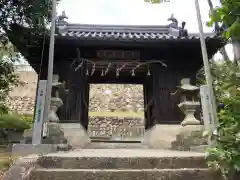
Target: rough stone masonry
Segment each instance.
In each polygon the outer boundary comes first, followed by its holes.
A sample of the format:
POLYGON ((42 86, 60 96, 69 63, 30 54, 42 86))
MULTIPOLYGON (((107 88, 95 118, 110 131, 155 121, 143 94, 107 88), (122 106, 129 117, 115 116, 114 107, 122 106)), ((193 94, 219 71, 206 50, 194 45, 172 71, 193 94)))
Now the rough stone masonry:
MULTIPOLYGON (((100 111, 98 112, 107 111, 129 111, 136 112, 143 111, 143 87, 140 85, 121 85, 111 84, 113 85, 107 84, 95 84, 90 86, 89 111, 92 112, 100 111)), ((7 104, 10 108, 10 109, 18 112, 32 114, 34 110, 35 98, 36 98, 37 78, 37 74, 33 71, 19 71, 18 73, 20 78, 24 83, 24 85, 19 87, 15 88, 11 91, 7 100, 7 104)))
MULTIPOLYGON (((141 85, 137 85, 101 84, 90 84, 89 112, 140 112, 144 111, 143 92, 143 88, 141 85)), ((144 133, 140 130, 144 129, 144 117, 118 117, 116 113, 116 115, 109 117, 103 117, 89 116, 89 132, 91 136, 112 136, 114 129, 121 130, 125 132, 117 132, 126 135, 130 133, 129 137, 144 133)), ((32 115, 34 112, 34 108, 36 95, 37 81, 37 74, 33 71, 18 71, 19 76, 21 81, 23 81, 24 85, 13 89, 10 93, 7 102, 8 107, 12 110, 20 113, 32 115)))

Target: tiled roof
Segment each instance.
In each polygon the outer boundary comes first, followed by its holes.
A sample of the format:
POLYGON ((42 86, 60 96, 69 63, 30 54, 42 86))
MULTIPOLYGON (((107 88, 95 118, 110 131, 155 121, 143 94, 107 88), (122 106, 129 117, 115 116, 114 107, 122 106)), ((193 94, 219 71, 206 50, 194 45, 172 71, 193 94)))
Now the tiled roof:
MULTIPOLYGON (((162 40, 193 39, 199 39, 199 36, 196 34, 188 34, 188 37, 179 37, 179 31, 171 28, 167 25, 163 26, 140 26, 118 25, 106 25, 76 24, 62 24, 58 26, 58 32, 60 36, 66 37, 70 37, 85 40, 111 40, 134 41, 157 41, 162 40)), ((206 38, 214 38, 215 34, 211 33, 209 34, 205 34, 206 38)))

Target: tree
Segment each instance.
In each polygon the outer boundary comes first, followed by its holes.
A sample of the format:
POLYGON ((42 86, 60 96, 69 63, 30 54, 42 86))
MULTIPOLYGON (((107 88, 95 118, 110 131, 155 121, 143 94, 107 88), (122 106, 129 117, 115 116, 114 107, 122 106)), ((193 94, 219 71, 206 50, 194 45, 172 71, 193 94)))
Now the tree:
POLYGON ((221 24, 222 29, 226 37, 230 37, 239 38, 240 36, 240 4, 239 0, 221 0, 221 6, 215 8, 210 14, 211 19, 210 24, 211 25, 216 22, 221 24))
POLYGON ((238 86, 240 80, 235 75, 238 68, 233 61, 231 64, 225 62, 221 63, 213 62, 212 69, 214 81, 214 86, 216 91, 217 99, 221 106, 219 109, 218 118, 218 133, 215 144, 207 150, 207 162, 209 166, 216 170, 220 171, 224 179, 225 180, 232 180, 239 179, 240 175, 240 153, 239 149, 240 141, 240 115, 239 111, 240 103, 240 90, 238 86))
MULTIPOLYGON (((11 30, 11 26, 15 24, 22 26, 32 27, 40 31, 46 30, 46 25, 48 25, 50 21, 52 5, 52 0, 39 0, 35 1, 27 0, 0 0, 0 5, 1 3, 0 10, 0 91, 1 89, 0 96, 0 101, 5 97, 7 92, 10 90, 12 85, 17 85, 19 82, 16 74, 14 73, 13 64, 14 61, 18 60, 19 56, 18 52, 10 42, 9 42, 7 34, 8 31, 11 30)), ((17 34, 13 36, 19 36, 17 34)))
POLYGON ((214 23, 221 24, 220 28, 223 34, 226 38, 231 38, 234 48, 234 59, 235 63, 239 62, 238 63, 240 69, 240 1, 238 0, 221 0, 221 6, 217 7, 210 12, 211 22, 210 20, 209 24, 211 27, 214 23))
MULTIPOLYGON (((13 45, 9 42, 7 34, 8 31, 11 30, 11 26, 15 24, 22 26, 26 26, 32 28, 36 30, 43 31, 45 32, 46 28, 46 26, 50 23, 52 4, 51 0, 38 0, 34 1, 28 0, 0 0, 0 37, 1 51, 3 50, 3 46, 5 46, 4 49, 4 53, 12 52, 16 52, 16 50, 13 45), (5 49, 10 48, 11 48, 10 51, 5 49)), ((18 34, 14 35, 12 36, 18 36, 18 34)))
POLYGON ((15 73, 13 64, 16 59, 18 58, 18 54, 16 53, 15 52, 13 47, 12 44, 8 43, 6 44, 0 43, 0 103, 4 102, 4 101, 12 87, 15 86, 20 85, 21 83, 21 81, 19 79, 17 74, 15 73))
POLYGON ((51 15, 51 4, 52 6, 51 0, 40 0, 36 1, 24 0, 0 0, 1 7, 0 10, 0 15, 1 13, 0 20, 0 26, 2 30, 4 30, 8 29, 11 25, 12 24, 24 25, 30 27, 36 27, 34 28, 44 27, 49 23, 51 15))
POLYGON ((238 91, 237 94, 226 98, 223 98, 222 101, 226 106, 221 110, 219 114, 218 137, 215 145, 209 149, 208 148, 208 153, 207 157, 208 165, 214 169, 219 171, 222 173, 224 180, 236 180, 240 178, 240 153, 239 149, 240 141, 240 120, 239 122, 240 116, 239 110, 240 104, 240 91, 238 91))
MULTIPOLYGON (((220 51, 223 56, 223 58, 226 62, 227 63, 231 64, 230 59, 226 51, 225 47, 222 47, 220 50, 220 51)), ((208 3, 210 10, 210 14, 214 14, 215 12, 215 10, 213 4, 211 0, 207 0, 208 2, 208 3)), ((215 20, 214 25, 215 32, 220 33, 221 33, 221 28, 218 22, 217 23, 215 20)))
MULTIPOLYGON (((51 13, 51 0, 34 0, 36 1, 28 0, 0 0, 0 62, 0 118, 1 116, 0 125, 0 136, 4 134, 4 128, 13 128, 17 127, 24 128, 22 126, 25 122, 20 120, 19 117, 12 116, 7 114, 8 110, 4 103, 7 96, 12 87, 17 86, 21 83, 17 75, 14 70, 14 62, 18 60, 19 54, 14 46, 9 40, 7 34, 8 31, 11 30, 11 26, 15 24, 22 26, 26 26, 41 31, 45 32, 47 23, 49 24, 51 13)), ((11 34, 17 38, 18 38, 18 34, 11 34)))
POLYGON ((225 97, 234 96, 236 96, 237 92, 238 84, 240 83, 240 79, 236 77, 236 72, 238 71, 238 67, 236 66, 234 62, 230 61, 231 62, 226 63, 226 61, 222 62, 217 62, 213 61, 211 67, 212 65, 212 73, 214 81, 215 91, 216 89, 216 94, 218 98, 218 100, 220 100, 225 97))

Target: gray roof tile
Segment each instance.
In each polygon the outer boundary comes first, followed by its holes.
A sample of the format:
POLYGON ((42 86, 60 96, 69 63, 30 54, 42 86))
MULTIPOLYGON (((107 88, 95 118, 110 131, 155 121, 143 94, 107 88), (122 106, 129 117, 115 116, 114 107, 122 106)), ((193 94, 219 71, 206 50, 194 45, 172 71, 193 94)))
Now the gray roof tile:
MULTIPOLYGON (((193 39, 199 39, 199 38, 198 34, 188 34, 188 37, 182 37, 178 36, 178 31, 174 30, 173 30, 166 25, 167 26, 140 26, 108 25, 104 25, 82 24, 68 24, 64 23, 66 24, 60 24, 58 25, 59 29, 59 35, 65 37, 71 37, 80 39, 93 40, 112 40, 135 41, 155 41, 162 40, 193 39)), ((217 35, 213 33, 207 33, 209 34, 205 34, 205 38, 213 38, 217 35)))

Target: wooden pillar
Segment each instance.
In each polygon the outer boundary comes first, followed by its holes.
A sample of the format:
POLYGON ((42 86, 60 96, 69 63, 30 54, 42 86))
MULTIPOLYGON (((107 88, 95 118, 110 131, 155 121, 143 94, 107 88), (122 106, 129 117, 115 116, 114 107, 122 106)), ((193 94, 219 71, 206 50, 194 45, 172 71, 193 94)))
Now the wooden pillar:
POLYGON ((87 91, 88 87, 86 72, 86 67, 85 69, 86 63, 83 63, 83 66, 76 71, 75 70, 73 67, 74 71, 71 84, 72 86, 71 91, 69 94, 69 95, 71 98, 71 120, 75 120, 79 121, 86 129, 87 125, 86 112, 85 113, 86 106, 85 95, 87 91))
POLYGON ((48 70, 48 63, 47 59, 44 59, 42 63, 42 64, 37 65, 40 67, 37 67, 38 71, 37 74, 38 72, 38 76, 39 80, 47 80, 48 70))
POLYGON ((180 82, 181 76, 178 71, 173 71, 169 68, 164 68, 160 66, 162 65, 156 64, 153 67, 153 81, 154 79, 153 86, 153 94, 155 101, 155 103, 153 109, 153 114, 156 122, 162 124, 160 123, 169 124, 178 124, 182 121, 183 115, 179 109, 177 105, 180 101, 176 98, 173 98, 171 94, 171 93, 175 92, 176 89, 180 82))
POLYGON ((77 112, 77 117, 80 121, 81 125, 86 129, 87 129, 88 123, 88 99, 89 89, 88 78, 86 74, 86 62, 84 62, 82 67, 80 71, 79 72, 80 77, 78 80, 77 86, 78 92, 77 92, 79 99, 78 98, 78 103, 76 104, 77 112))
POLYGON ((147 94, 147 85, 146 81, 143 85, 143 89, 144 101, 144 113, 145 125, 145 129, 147 129, 148 125, 148 118, 147 107, 148 101, 147 97, 148 99, 147 94))
POLYGON ((144 87, 143 85, 144 89, 144 104, 145 120, 145 129, 147 129, 151 128, 154 124, 154 118, 152 112, 154 104, 153 91, 152 93, 153 87, 153 78, 154 77, 150 76, 145 79, 144 87))
POLYGON ((85 129, 87 129, 88 125, 88 118, 89 102, 89 88, 90 90, 89 83, 87 81, 87 77, 86 75, 85 84, 83 95, 83 107, 82 118, 81 116, 82 120, 82 124, 85 129))
POLYGON ((82 67, 79 68, 75 71, 79 64, 76 63, 72 64, 72 62, 64 61, 61 66, 61 71, 63 79, 65 79, 66 83, 66 87, 68 91, 65 95, 65 97, 63 103, 64 103, 59 112, 60 116, 60 122, 66 122, 66 123, 70 122, 74 123, 78 122, 82 124, 82 126, 86 128, 88 123, 88 118, 85 116, 88 115, 88 111, 86 115, 86 104, 88 107, 88 98, 86 101, 86 95, 88 92, 88 86, 86 72, 86 63, 83 63, 82 67))

